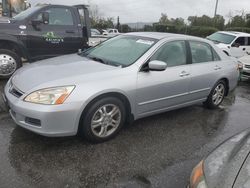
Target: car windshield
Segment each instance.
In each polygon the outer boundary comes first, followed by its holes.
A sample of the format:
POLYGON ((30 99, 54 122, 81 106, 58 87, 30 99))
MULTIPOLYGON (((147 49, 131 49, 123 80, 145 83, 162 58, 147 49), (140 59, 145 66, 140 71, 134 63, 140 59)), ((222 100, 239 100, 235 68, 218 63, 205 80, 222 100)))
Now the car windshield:
POLYGON ((134 36, 119 36, 114 38, 113 38, 97 46, 86 51, 81 54, 84 56, 100 62, 116 66, 119 66, 126 67, 134 63, 145 53, 158 41, 155 39, 142 37, 134 36))
POLYGON ((207 37, 207 39, 211 40, 218 43, 231 44, 236 37, 232 35, 221 33, 215 33, 207 37))
POLYGON ((42 7, 38 6, 35 6, 35 7, 30 8, 18 14, 11 19, 16 20, 21 20, 25 19, 29 16, 35 12, 42 7))

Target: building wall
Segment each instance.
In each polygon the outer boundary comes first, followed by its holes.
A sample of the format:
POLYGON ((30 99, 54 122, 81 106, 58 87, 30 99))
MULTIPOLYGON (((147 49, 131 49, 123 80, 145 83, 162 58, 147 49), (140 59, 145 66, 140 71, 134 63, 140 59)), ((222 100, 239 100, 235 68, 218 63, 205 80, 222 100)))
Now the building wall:
POLYGON ((12 14, 15 15, 19 13, 24 10, 25 10, 26 6, 25 5, 24 0, 2 0, 2 4, 3 14, 5 16, 10 16, 10 13, 9 8, 10 10, 9 2, 11 2, 11 4, 12 14))

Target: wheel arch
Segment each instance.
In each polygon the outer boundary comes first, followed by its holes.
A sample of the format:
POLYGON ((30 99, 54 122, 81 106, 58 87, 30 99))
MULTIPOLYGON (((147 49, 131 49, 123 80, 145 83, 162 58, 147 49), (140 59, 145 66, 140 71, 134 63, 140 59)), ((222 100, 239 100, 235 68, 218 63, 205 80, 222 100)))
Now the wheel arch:
POLYGON ((84 108, 82 112, 81 113, 78 125, 78 130, 79 132, 79 127, 81 122, 82 122, 84 116, 89 108, 97 101, 104 98, 109 97, 113 97, 117 98, 123 102, 125 108, 127 113, 126 116, 126 123, 131 124, 134 120, 134 114, 132 112, 132 107, 130 101, 127 96, 120 92, 115 91, 113 92, 108 92, 100 94, 96 96, 91 99, 90 100, 84 108))
POLYGON ((0 49, 14 50, 16 53, 20 55, 20 57, 22 57, 28 60, 30 59, 26 48, 22 41, 19 40, 15 37, 7 35, 8 36, 4 35, 0 35, 0 49))
POLYGON ((228 56, 230 56, 229 52, 225 50, 222 51, 228 56))
POLYGON ((219 82, 220 81, 224 81, 226 84, 226 91, 225 96, 228 96, 229 92, 229 82, 228 78, 224 77, 222 77, 222 78, 217 81, 219 82))

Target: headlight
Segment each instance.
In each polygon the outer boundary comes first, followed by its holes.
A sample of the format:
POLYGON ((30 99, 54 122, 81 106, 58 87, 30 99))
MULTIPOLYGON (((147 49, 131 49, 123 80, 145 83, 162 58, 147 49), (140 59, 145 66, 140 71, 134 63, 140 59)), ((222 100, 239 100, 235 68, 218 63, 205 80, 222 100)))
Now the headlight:
POLYGON ((53 105, 63 104, 65 100, 66 100, 73 90, 74 90, 75 86, 67 86, 63 87, 59 87, 43 89, 36 91, 28 95, 28 96, 23 100, 27 102, 40 104, 53 105))
POLYGON ((207 188, 207 185, 205 180, 203 168, 204 163, 203 161, 199 163, 194 169, 191 176, 190 181, 190 188, 207 188))

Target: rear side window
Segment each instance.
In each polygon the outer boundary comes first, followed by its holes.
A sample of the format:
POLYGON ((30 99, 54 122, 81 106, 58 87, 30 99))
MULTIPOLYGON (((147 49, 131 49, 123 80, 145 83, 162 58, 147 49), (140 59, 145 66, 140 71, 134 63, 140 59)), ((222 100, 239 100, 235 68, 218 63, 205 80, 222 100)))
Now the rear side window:
POLYGON ((187 55, 185 41, 172 41, 174 42, 169 42, 164 45, 151 57, 151 61, 153 60, 157 60, 162 61, 167 63, 168 67, 171 67, 183 65, 187 64, 187 55))
POLYGON ((212 49, 214 61, 220 61, 221 59, 217 52, 213 49, 212 49))
MULTIPOLYGON (((214 61, 212 49, 210 45, 202 42, 191 41, 189 42, 190 44, 191 52, 192 56, 192 60, 193 64, 200 63, 209 62, 214 61)), ((216 52, 217 56, 219 55, 216 52)))

